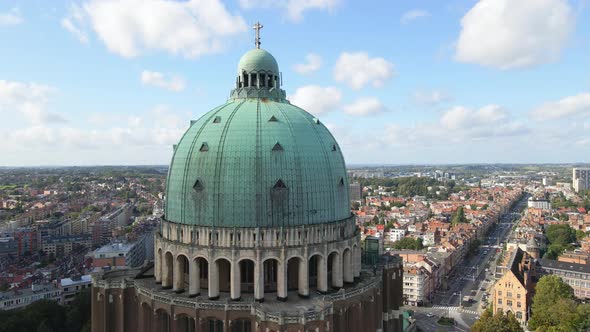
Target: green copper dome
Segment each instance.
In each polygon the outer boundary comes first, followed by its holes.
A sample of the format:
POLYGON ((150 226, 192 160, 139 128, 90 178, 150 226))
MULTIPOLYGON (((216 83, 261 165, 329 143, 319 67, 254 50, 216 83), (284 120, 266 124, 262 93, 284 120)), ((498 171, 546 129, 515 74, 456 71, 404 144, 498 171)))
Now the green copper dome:
MULTIPOLYGON (((267 98, 257 94, 236 94, 227 102, 194 121, 176 146, 168 174, 165 219, 172 222, 196 225, 226 227, 281 227, 324 223, 342 220, 350 216, 347 178, 345 163, 338 144, 327 128, 310 114, 282 99, 267 98)), ((260 64, 244 61, 253 68, 268 68, 279 71, 276 62, 268 52, 256 49, 247 53, 240 62, 253 57, 262 60, 260 64)), ((249 91, 261 90, 274 91, 274 87, 248 87, 249 91)))
POLYGON ((255 72, 265 72, 263 73, 278 75, 279 71, 278 64, 276 60, 270 53, 263 49, 256 48, 249 51, 242 56, 239 62, 237 72, 239 76, 244 72, 248 73, 255 72))

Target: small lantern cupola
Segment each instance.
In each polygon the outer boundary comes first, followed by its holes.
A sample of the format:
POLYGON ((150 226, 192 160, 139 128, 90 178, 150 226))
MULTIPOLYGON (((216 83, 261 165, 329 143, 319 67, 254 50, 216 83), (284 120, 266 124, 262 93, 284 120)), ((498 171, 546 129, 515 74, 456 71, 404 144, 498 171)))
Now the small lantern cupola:
POLYGON ((232 91, 230 99, 251 98, 265 98, 277 101, 285 101, 286 95, 284 91, 279 87, 282 85, 280 72, 276 59, 267 51, 260 48, 260 30, 263 26, 257 22, 253 27, 256 31, 255 48, 249 51, 242 56, 238 64, 235 90, 232 91))

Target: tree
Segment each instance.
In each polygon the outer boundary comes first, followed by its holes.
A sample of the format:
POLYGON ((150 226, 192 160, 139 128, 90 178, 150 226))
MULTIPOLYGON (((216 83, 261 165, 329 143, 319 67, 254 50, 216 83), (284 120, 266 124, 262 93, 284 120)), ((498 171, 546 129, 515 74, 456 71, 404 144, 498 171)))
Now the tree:
POLYGON ((546 230, 546 236, 550 244, 546 254, 546 258, 551 259, 556 259, 565 250, 571 247, 571 243, 576 242, 576 231, 566 224, 555 224, 553 225, 549 225, 546 230))
POLYGON ((510 312, 506 314, 499 312, 494 315, 490 307, 482 314, 479 320, 478 320, 472 325, 471 330, 473 332, 522 332, 523 330, 513 314, 510 312))
POLYGON ((53 301, 47 300, 40 300, 20 309, 5 311, 0 311, 0 331, 20 332, 39 331, 63 331, 67 332, 90 331, 90 319, 91 303, 90 291, 89 289, 77 295, 71 306, 62 306, 53 301))
POLYGON ((529 329, 543 331, 553 329, 557 331, 576 331, 575 325, 580 324, 581 318, 577 310, 576 302, 574 300, 574 292, 571 286, 565 283, 560 277, 554 275, 542 276, 536 287, 536 292, 533 298, 532 311, 532 316, 528 323, 529 329))
POLYGON ((476 238, 477 239, 472 240, 469 245, 469 254, 474 254, 478 251, 480 246, 481 246, 481 242, 480 240, 476 238))
POLYGON ((379 224, 379 218, 378 216, 374 216, 372 220, 372 223, 376 225, 379 224))
POLYGON ((578 322, 578 327, 582 330, 587 331, 590 327, 590 304, 581 304, 577 306, 577 311, 578 313, 580 318, 578 322))
POLYGON ((423 249, 423 245, 421 237, 416 239, 409 237, 405 237, 402 239, 397 241, 393 244, 393 248, 396 249, 406 249, 419 250, 423 249))
POLYGON ((547 251, 544 256, 544 258, 548 259, 555 260, 561 255, 566 248, 563 246, 559 244, 552 244, 548 246, 547 251))
POLYGON ((577 242, 579 242, 587 236, 587 235, 584 231, 580 230, 576 230, 575 233, 576 238, 577 242))
POLYGON ((458 224, 459 223, 466 223, 467 221, 466 217, 462 206, 459 206, 452 219, 451 224, 454 225, 458 224))

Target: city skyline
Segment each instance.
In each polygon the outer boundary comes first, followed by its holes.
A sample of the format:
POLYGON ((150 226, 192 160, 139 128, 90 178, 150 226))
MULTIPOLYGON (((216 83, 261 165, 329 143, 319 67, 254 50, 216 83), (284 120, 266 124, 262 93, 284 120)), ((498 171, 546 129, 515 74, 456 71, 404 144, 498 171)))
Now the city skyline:
POLYGON ((264 26, 261 32, 262 47, 274 54, 281 65, 288 100, 319 117, 334 134, 349 165, 376 164, 540 163, 587 162, 590 143, 584 131, 590 128, 590 97, 588 75, 588 42, 581 32, 588 28, 586 1, 551 0, 510 2, 506 0, 452 1, 444 5, 428 0, 371 7, 345 1, 326 0, 307 5, 301 3, 243 0, 227 2, 109 1, 90 1, 26 4, 10 1, 0 5, 0 33, 6 45, 0 71, 0 114, 5 119, 0 126, 2 166, 169 164, 173 145, 192 121, 226 100, 234 83, 235 65, 241 54, 255 46, 252 25, 259 20, 264 26))

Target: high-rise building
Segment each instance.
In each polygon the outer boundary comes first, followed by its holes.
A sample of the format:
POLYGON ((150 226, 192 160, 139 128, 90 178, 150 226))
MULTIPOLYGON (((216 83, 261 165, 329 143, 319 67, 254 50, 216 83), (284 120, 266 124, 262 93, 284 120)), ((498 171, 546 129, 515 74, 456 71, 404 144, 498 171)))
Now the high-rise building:
POLYGON ((353 201, 361 201, 362 197, 362 188, 359 182, 354 182, 349 184, 349 192, 350 200, 353 201))
POLYGON ((165 212, 154 242, 155 264, 138 271, 118 271, 96 276, 93 284, 92 313, 93 331, 371 331, 402 331, 403 316, 399 309, 402 299, 403 266, 399 256, 381 257, 364 272, 361 260, 360 233, 350 212, 349 187, 344 160, 338 144, 320 120, 287 101, 277 61, 270 53, 257 47, 243 55, 238 64, 235 86, 227 102, 193 122, 174 149, 167 180, 165 212))
POLYGON ((576 192, 578 192, 582 190, 586 190, 590 189, 590 168, 573 168, 572 177, 572 186, 576 192))

